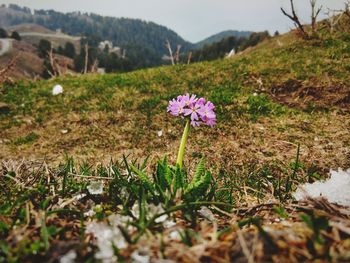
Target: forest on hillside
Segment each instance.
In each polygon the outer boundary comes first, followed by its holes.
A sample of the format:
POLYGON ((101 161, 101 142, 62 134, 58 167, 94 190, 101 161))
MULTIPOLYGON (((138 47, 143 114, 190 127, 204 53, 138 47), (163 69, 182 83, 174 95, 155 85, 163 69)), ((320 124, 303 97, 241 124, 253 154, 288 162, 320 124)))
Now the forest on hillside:
MULTIPOLYGON (((42 39, 38 44, 37 48, 39 56, 44 59, 44 68, 42 76, 46 78, 56 75, 54 67, 49 60, 49 52, 53 47, 53 53, 65 56, 74 60, 74 66, 70 69, 80 73, 93 71, 102 68, 107 72, 124 72, 174 63, 186 63, 215 60, 224 57, 233 50, 238 52, 255 45, 270 37, 268 32, 223 31, 195 44, 186 41, 173 31, 157 24, 136 19, 106 17, 91 13, 90 14, 78 12, 64 14, 53 10, 33 10, 10 3, 10 6, 0 6, 0 20, 3 25, 10 26, 25 24, 39 25, 54 31, 58 30, 67 34, 82 37, 80 48, 75 47, 69 42, 56 48, 51 45, 49 39, 42 39), (106 40, 110 41, 112 46, 101 48, 100 43, 106 40), (119 47, 121 52, 110 52, 113 47, 119 47)), ((11 36, 15 31, 11 32, 1 28, 4 36, 11 36)))

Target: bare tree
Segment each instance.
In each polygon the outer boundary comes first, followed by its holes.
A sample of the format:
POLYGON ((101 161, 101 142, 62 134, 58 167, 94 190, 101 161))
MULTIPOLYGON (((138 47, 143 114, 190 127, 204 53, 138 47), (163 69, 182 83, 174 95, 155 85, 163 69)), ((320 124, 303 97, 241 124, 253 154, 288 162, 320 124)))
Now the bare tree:
POLYGON ((342 18, 345 13, 343 10, 334 10, 328 9, 328 11, 326 13, 328 17, 327 21, 330 31, 331 36, 333 34, 336 27, 338 25, 342 18))
POLYGON ((316 7, 317 0, 310 0, 311 8, 311 21, 312 33, 315 34, 317 33, 317 18, 320 13, 322 9, 322 6, 321 6, 317 8, 316 7))
POLYGON ((181 45, 177 45, 177 49, 176 53, 175 58, 176 63, 178 64, 180 59, 180 55, 181 45))
POLYGON ((350 1, 348 0, 345 2, 345 8, 344 13, 350 20, 350 1))
POLYGON ((98 67, 98 63, 99 63, 98 59, 95 59, 95 60, 91 68, 91 72, 97 72, 98 67))
POLYGON ((282 7, 281 9, 282 13, 286 16, 293 21, 299 31, 302 35, 303 37, 307 38, 308 36, 307 32, 305 31, 304 27, 300 21, 299 18, 296 13, 294 4, 293 0, 290 0, 291 8, 291 14, 287 13, 282 7))
POLYGON ((51 48, 49 52, 48 50, 48 56, 50 64, 52 71, 48 70, 48 73, 53 77, 61 76, 62 74, 60 67, 60 66, 55 58, 53 52, 53 48, 51 44, 51 48))
POLYGON ((187 64, 190 64, 192 59, 192 56, 193 54, 191 50, 188 55, 187 64))
POLYGON ((168 39, 166 41, 166 46, 168 49, 172 65, 176 65, 175 64, 174 58, 172 50, 171 45, 168 39))
POLYGON ((84 68, 84 72, 82 73, 86 74, 88 71, 88 55, 89 57, 88 51, 89 53, 88 48, 88 44, 85 44, 85 59, 84 68))

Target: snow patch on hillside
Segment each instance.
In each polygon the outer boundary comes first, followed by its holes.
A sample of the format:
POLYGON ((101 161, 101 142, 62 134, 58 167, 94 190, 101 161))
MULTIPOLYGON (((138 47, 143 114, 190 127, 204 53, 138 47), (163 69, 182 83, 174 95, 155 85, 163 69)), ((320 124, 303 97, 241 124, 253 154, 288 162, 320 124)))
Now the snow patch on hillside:
POLYGON ((301 185, 293 195, 296 200, 300 201, 310 197, 313 198, 323 197, 327 199, 331 203, 335 203, 340 205, 349 206, 350 208, 350 169, 343 171, 342 169, 338 169, 338 171, 331 170, 331 176, 328 180, 321 182, 316 182, 312 184, 306 183, 308 184, 301 185))

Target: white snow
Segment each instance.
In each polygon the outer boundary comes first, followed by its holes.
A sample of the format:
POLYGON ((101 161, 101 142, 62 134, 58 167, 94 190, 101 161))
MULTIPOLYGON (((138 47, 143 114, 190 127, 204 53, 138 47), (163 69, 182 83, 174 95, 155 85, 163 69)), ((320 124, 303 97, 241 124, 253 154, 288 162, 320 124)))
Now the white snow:
POLYGON ((149 251, 145 248, 141 248, 141 249, 136 250, 131 254, 131 258, 133 263, 149 263, 150 261, 149 251))
POLYGON ((74 250, 70 250, 69 252, 60 258, 59 262, 62 263, 74 263, 76 258, 77 258, 77 255, 75 251, 74 250))
POLYGON ((327 180, 323 182, 316 182, 312 184, 307 183, 299 187, 293 195, 295 199, 299 201, 305 199, 309 197, 313 198, 322 197, 326 198, 330 203, 334 203, 345 206, 350 206, 350 169, 343 171, 342 169, 338 169, 338 171, 330 170, 331 177, 327 180))
POLYGON ((88 225, 86 229, 86 233, 92 233, 96 239, 97 246, 100 250, 95 254, 95 258, 105 263, 117 262, 117 258, 114 254, 114 250, 113 246, 114 246, 120 249, 123 249, 127 247, 127 243, 124 238, 119 228, 110 226, 106 223, 94 221, 88 225))
POLYGON ((103 193, 103 183, 100 181, 92 181, 88 187, 87 185, 87 188, 90 194, 95 195, 99 195, 103 193))
POLYGON ((62 86, 58 84, 59 85, 55 85, 52 90, 52 95, 55 96, 63 93, 63 88, 62 86))
MULTIPOLYGON (((147 219, 151 219, 155 215, 164 213, 165 212, 160 203, 157 207, 153 204, 149 204, 147 207, 147 219)), ((132 208, 131 213, 137 218, 139 218, 139 204, 137 203, 135 203, 132 208)), ((154 221, 157 223, 163 223, 167 220, 168 216, 166 214, 159 217, 154 221)))
POLYGON ((180 239, 182 239, 180 234, 179 231, 175 230, 171 231, 169 234, 169 238, 173 240, 180 241, 182 240, 180 239))

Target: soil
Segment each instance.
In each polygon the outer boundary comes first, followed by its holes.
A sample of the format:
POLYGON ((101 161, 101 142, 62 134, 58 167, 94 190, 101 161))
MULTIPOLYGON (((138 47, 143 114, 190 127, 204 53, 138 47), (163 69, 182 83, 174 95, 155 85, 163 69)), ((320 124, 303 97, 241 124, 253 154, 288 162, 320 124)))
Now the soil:
POLYGON ((274 86, 271 90, 271 95, 274 100, 279 103, 287 105, 290 107, 293 107, 305 110, 314 109, 326 109, 334 106, 339 108, 348 112, 350 111, 350 87, 342 84, 326 86, 314 85, 316 86, 304 84, 303 82, 295 80, 289 80, 281 84, 274 86))

